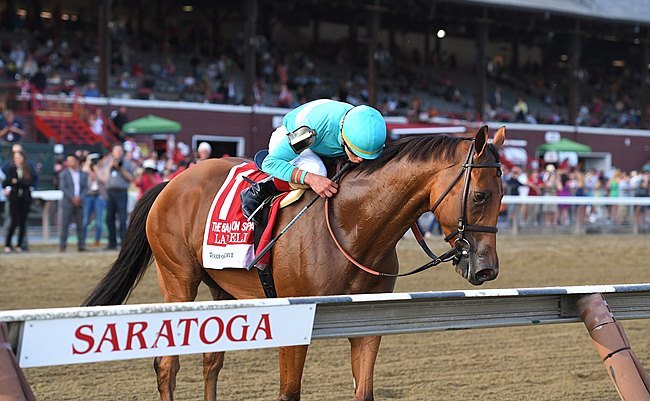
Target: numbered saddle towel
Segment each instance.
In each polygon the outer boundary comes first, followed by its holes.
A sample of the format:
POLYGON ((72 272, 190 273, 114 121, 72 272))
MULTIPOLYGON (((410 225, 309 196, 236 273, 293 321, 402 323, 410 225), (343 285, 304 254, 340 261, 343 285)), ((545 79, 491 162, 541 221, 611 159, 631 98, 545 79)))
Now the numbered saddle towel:
MULTIPOLYGON (((202 254, 203 266, 209 269, 246 268, 256 255, 254 245, 254 224, 246 219, 242 213, 240 192, 251 185, 244 180, 245 176, 256 182, 268 177, 267 173, 260 172, 253 162, 246 162, 233 167, 213 200, 207 219, 204 233, 202 254)), ((287 192, 277 197, 272 204, 267 226, 264 230, 257 251, 261 250, 272 238, 272 231, 278 212, 281 199, 285 197, 287 192)), ((270 261, 270 251, 258 263, 258 265, 268 265, 270 261)))

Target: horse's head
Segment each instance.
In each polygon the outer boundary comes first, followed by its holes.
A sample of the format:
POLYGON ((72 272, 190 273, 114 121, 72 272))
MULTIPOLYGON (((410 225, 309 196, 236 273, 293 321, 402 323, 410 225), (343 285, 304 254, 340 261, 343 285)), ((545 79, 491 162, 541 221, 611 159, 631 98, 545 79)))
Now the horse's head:
POLYGON ((458 251, 454 263, 457 272, 475 286, 497 278, 499 267, 496 249, 496 227, 503 194, 498 149, 503 145, 505 138, 505 127, 499 128, 492 143, 488 145, 488 128, 484 125, 477 133, 470 144, 458 174, 450 176, 448 186, 444 192, 440 192, 440 188, 436 188, 432 191, 430 199, 435 202, 431 206, 446 235, 445 240, 458 251))

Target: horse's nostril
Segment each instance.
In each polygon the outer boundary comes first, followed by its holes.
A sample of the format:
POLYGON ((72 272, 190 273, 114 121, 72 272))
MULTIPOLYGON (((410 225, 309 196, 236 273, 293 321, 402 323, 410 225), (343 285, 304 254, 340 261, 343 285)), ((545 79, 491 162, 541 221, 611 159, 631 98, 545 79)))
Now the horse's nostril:
POLYGON ((475 274, 475 279, 480 282, 490 281, 495 279, 497 275, 497 273, 495 269, 484 269, 477 271, 475 274))

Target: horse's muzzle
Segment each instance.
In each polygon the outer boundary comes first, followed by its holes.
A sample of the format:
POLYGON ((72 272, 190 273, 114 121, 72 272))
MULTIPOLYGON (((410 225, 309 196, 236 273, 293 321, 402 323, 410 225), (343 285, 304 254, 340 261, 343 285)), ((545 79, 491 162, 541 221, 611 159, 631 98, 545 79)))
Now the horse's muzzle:
POLYGON ((480 285, 485 282, 493 280, 497 277, 499 269, 498 257, 494 248, 487 246, 482 248, 479 244, 478 250, 470 256, 470 262, 469 266, 470 276, 469 282, 474 285, 480 285))
POLYGON ((467 280, 467 281, 476 286, 481 285, 485 282, 493 280, 498 276, 498 260, 495 253, 486 248, 477 252, 472 252, 461 254, 454 262, 456 271, 467 280))
POLYGON ((470 276, 469 282, 474 285, 480 285, 487 281, 495 280, 498 274, 498 270, 493 268, 485 268, 476 272, 470 276))

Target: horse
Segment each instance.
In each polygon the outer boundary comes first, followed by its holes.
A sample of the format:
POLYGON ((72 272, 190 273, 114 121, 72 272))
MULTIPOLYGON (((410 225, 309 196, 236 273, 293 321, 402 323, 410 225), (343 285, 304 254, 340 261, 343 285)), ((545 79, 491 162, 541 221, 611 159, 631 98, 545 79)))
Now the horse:
MULTIPOLYGON (((460 243, 467 261, 456 265, 457 272, 475 286, 496 278, 499 268, 496 246, 496 225, 503 193, 498 152, 505 139, 505 127, 500 127, 490 145, 487 126, 483 126, 473 137, 442 135, 404 138, 388 144, 382 155, 375 160, 366 160, 342 177, 338 194, 330 200, 329 213, 333 234, 346 252, 363 265, 370 266, 381 274, 368 274, 343 256, 330 237, 322 208, 312 207, 277 242, 272 251, 272 272, 278 296, 286 297, 393 292, 399 267, 396 244, 424 212, 433 210, 451 246, 460 243)), ((116 260, 85 302, 85 306, 122 304, 154 259, 158 281, 165 302, 186 302, 195 300, 200 282, 211 283, 210 293, 215 300, 263 298, 264 293, 255 269, 208 270, 202 268, 202 240, 206 218, 215 195, 231 168, 244 160, 235 157, 202 161, 173 179, 150 190, 137 203, 131 215, 130 224, 116 260)), ((374 367, 381 337, 349 338, 356 400, 372 400, 374 367)), ((300 400, 302 374, 308 345, 279 348, 280 381, 279 400, 300 400)), ((161 401, 172 400, 177 372, 180 367, 179 356, 155 357, 154 364, 161 401)), ((218 375, 223 366, 224 352, 204 353, 204 400, 216 400, 218 375)), ((275 228, 276 233, 311 200, 304 196, 300 201, 281 210, 275 228)))

